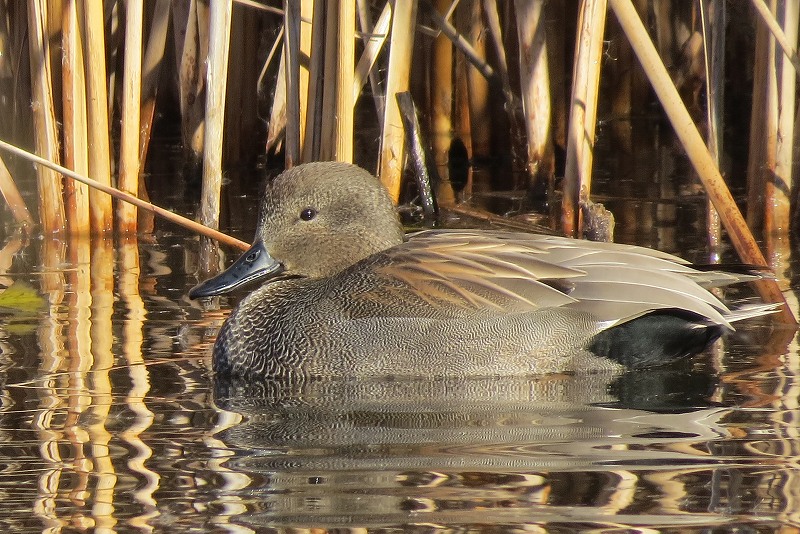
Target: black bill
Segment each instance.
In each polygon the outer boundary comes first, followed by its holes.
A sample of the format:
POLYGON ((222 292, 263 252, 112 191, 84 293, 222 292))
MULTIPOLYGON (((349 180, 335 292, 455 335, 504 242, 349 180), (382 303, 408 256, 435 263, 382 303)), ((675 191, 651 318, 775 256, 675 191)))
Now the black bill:
POLYGON ((283 266, 271 257, 261 241, 257 241, 227 269, 219 274, 197 285, 188 292, 191 299, 215 296, 227 293, 243 285, 278 275, 283 271, 283 266))

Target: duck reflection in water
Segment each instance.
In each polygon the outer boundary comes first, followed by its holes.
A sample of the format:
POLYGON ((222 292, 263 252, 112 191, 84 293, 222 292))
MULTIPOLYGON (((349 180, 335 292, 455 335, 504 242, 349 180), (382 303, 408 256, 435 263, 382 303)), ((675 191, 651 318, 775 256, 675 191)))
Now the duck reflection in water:
POLYGON ((697 269, 675 256, 642 247, 584 241, 560 237, 489 230, 428 230, 405 236, 392 200, 378 180, 363 169, 345 163, 325 162, 300 165, 282 173, 264 191, 255 243, 229 269, 190 290, 192 299, 220 295, 252 282, 262 284, 244 298, 224 323, 214 347, 213 366, 217 374, 264 379, 270 377, 436 377, 514 376, 563 372, 621 371, 662 365, 699 352, 730 329, 733 322, 774 312, 773 305, 750 305, 731 310, 707 289, 758 277, 697 269))

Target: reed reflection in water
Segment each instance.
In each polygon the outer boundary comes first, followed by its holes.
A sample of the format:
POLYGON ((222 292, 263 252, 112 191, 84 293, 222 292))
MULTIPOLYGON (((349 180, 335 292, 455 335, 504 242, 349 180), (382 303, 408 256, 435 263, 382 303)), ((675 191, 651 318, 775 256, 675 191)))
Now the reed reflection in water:
POLYGON ((260 531, 283 527, 454 528, 518 527, 530 530, 641 527, 683 531, 746 524, 759 528, 800 527, 798 465, 798 351, 764 326, 752 325, 727 341, 723 350, 671 368, 616 375, 567 375, 513 379, 328 381, 239 383, 216 380, 208 370, 210 343, 233 302, 206 310, 185 299, 186 290, 195 283, 197 242, 160 232, 155 242, 72 239, 67 244, 47 238, 27 246, 11 237, 0 253, 0 284, 23 291, 24 299, 0 303, 4 319, 0 339, 0 508, 3 525, 18 531, 198 529, 260 531))

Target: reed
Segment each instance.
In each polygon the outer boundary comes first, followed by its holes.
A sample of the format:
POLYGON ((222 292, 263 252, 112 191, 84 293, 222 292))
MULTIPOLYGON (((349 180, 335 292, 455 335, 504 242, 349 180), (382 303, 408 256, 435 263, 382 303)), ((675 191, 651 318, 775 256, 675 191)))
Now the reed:
MULTIPOLYGON (((89 165, 86 141, 88 133, 84 68, 82 40, 78 25, 78 17, 75 0, 65 0, 63 14, 62 49, 65 60, 62 65, 63 133, 64 144, 63 149, 65 166, 81 174, 88 174, 89 165)), ((82 183, 68 180, 65 184, 66 208, 69 232, 76 234, 90 235, 89 187, 82 183)))
POLYGON ((550 86, 544 12, 545 4, 544 0, 515 0, 520 53, 519 57, 520 63, 521 91, 527 137, 527 168, 533 187, 540 188, 553 182, 554 158, 550 126, 551 112, 550 86))
POLYGON ((795 116, 797 65, 793 66, 791 59, 795 58, 798 41, 798 25, 800 21, 800 6, 795 2, 788 2, 783 7, 783 29, 785 44, 791 52, 784 54, 776 49, 774 60, 778 65, 776 82, 778 91, 777 104, 778 113, 775 132, 776 146, 774 177, 766 182, 765 202, 766 210, 764 232, 765 236, 776 236, 785 232, 782 230, 790 226, 790 193, 794 185, 792 180, 795 116))
POLYGON ((228 2, 212 2, 209 17, 210 22, 205 111, 205 123, 202 190, 200 212, 200 221, 204 225, 217 230, 219 224, 220 196, 222 177, 222 159, 227 69, 228 64, 230 27, 232 3, 228 2))
MULTIPOLYGON (((78 2, 77 7, 79 17, 82 21, 86 82, 87 132, 89 161, 88 174, 104 186, 111 186, 111 154, 110 149, 105 47, 102 5, 98 2, 78 2)), ((110 232, 113 227, 113 211, 111 197, 93 188, 89 192, 91 230, 99 234, 110 232)))
POLYGON ((352 89, 354 82, 355 48, 355 0, 338 0, 338 16, 336 80, 336 104, 335 108, 336 118, 333 134, 335 141, 333 159, 337 161, 352 162, 353 156, 354 110, 355 98, 352 89))
MULTIPOLYGON (((447 155, 451 140, 452 124, 453 80, 453 45, 445 35, 441 33, 433 40, 432 53, 432 60, 430 64, 431 90, 431 105, 430 134, 435 164, 440 167, 446 165, 447 155)), ((450 0, 436 0, 435 9, 444 16, 451 4, 450 0)))
POLYGON ((311 30, 311 41, 309 69, 309 79, 306 100, 306 113, 304 125, 304 138, 302 158, 304 162, 314 161, 320 158, 323 96, 323 78, 325 63, 325 52, 324 52, 326 24, 325 20, 326 8, 325 2, 315 1, 313 7, 311 30))
MULTIPOLYGON (((466 70, 468 88, 469 108, 469 114, 472 125, 471 129, 472 137, 472 148, 474 157, 481 159, 489 158, 492 152, 491 135, 492 130, 498 123, 492 120, 489 80, 494 78, 494 70, 490 77, 485 76, 485 72, 480 72, 473 62, 466 70)), ((474 57, 482 63, 486 63, 486 40, 485 23, 482 16, 480 3, 474 0, 470 3, 471 9, 465 15, 470 42, 474 52, 474 57)))
MULTIPOLYGON (((47 37, 47 4, 45 0, 30 0, 28 4, 28 25, 31 69, 32 77, 31 84, 34 133, 37 152, 44 155, 47 160, 59 162, 59 145, 53 99, 52 78, 50 64, 50 49, 47 37)), ((65 218, 61 184, 59 176, 48 168, 38 168, 39 202, 40 216, 45 233, 54 233, 63 232, 65 228, 65 218)))
MULTIPOLYGON (((283 143, 286 126, 287 88, 287 76, 286 55, 284 47, 280 47, 280 57, 278 66, 278 70, 274 93, 272 101, 265 149, 268 153, 273 150, 278 151, 283 143)), ((278 36, 278 41, 283 42, 284 33, 282 30, 278 36)))
POLYGON ((382 126, 381 143, 379 161, 379 177, 388 190, 395 202, 399 201, 402 173, 405 160, 403 129, 399 108, 395 98, 396 94, 408 90, 414 31, 417 8, 417 0, 408 0, 402 3, 402 9, 398 9, 399 2, 395 0, 392 5, 393 18, 391 28, 390 46, 385 109, 382 126))
POLYGON ((367 77, 370 81, 371 91, 378 118, 383 117, 384 109, 383 92, 377 75, 372 68, 386 40, 391 14, 391 6, 389 2, 385 4, 374 26, 370 21, 366 0, 357 0, 357 8, 364 46, 364 51, 358 63, 354 76, 354 100, 357 100, 367 77))
POLYGON ((206 87, 209 38, 209 23, 208 6, 203 2, 193 1, 187 4, 180 2, 173 2, 173 23, 177 40, 181 41, 175 49, 179 51, 179 98, 180 102, 182 143, 193 163, 200 160, 203 151, 204 133, 204 115, 206 102, 201 96, 206 87))
POLYGON ((34 223, 29 211, 3 159, 4 158, 0 158, 0 193, 4 198, 16 222, 26 227, 31 228, 34 223))
MULTIPOLYGON (((702 18, 705 67, 707 119, 708 126, 707 141, 709 150, 718 168, 722 168, 721 163, 723 148, 724 93, 725 74, 724 69, 724 48, 727 20, 725 7, 721 0, 706 0, 700 3, 702 18)), ((720 249, 722 237, 721 232, 721 222, 718 213, 712 203, 707 201, 707 229, 709 241, 709 256, 713 262, 719 261, 720 249)))
POLYGON ((335 142, 332 136, 335 126, 336 95, 335 70, 337 61, 338 11, 338 3, 331 1, 325 3, 326 14, 324 19, 325 29, 324 62, 322 78, 322 95, 320 125, 320 138, 319 159, 325 161, 334 160, 335 142))
POLYGON ((588 197, 591 190, 591 177, 594 149, 599 86, 607 6, 606 0, 585 0, 581 5, 578 20, 578 33, 571 95, 566 158, 563 188, 561 224, 565 235, 577 236, 582 232, 580 203, 582 194, 588 197))
POLYGON ((299 52, 300 64, 298 85, 299 83, 299 118, 298 123, 300 152, 298 161, 304 161, 303 156, 306 140, 306 127, 309 104, 310 67, 309 63, 312 53, 312 42, 314 30, 312 25, 316 6, 321 0, 302 0, 300 8, 300 47, 299 52))
MULTIPOLYGON (((723 179, 689 114, 671 80, 633 5, 630 0, 609 0, 609 4, 632 45, 674 129, 703 184, 710 198, 719 212, 723 223, 741 259, 746 263, 757 265, 766 265, 767 263, 723 179)), ((755 284, 763 299, 768 302, 784 303, 780 317, 783 322, 790 324, 797 324, 777 283, 773 280, 762 280, 755 284)))
MULTIPOLYGON (((141 127, 139 147, 139 159, 141 163, 146 161, 151 138, 160 78, 166 52, 166 43, 169 26, 170 0, 157 0, 153 11, 152 22, 142 64, 141 115, 141 127)), ((141 179, 139 189, 144 197, 147 192, 141 179)))
POLYGON ((145 210, 151 211, 162 218, 191 230, 199 234, 243 250, 249 249, 249 244, 226 235, 218 231, 181 216, 168 210, 161 208, 118 189, 74 172, 64 167, 21 149, 0 139, 0 147, 18 156, 85 184, 98 191, 145 210))
POLYGON ((285 165, 288 169, 300 162, 301 137, 300 128, 301 123, 300 108, 300 38, 301 26, 300 22, 301 8, 299 1, 284 0, 284 52, 283 56, 285 93, 285 165))
MULTIPOLYGON (((139 153, 142 73, 142 51, 143 5, 136 2, 127 2, 126 7, 126 22, 123 85, 122 124, 120 146, 118 188, 134 196, 138 195, 140 166, 139 153)), ((118 229, 121 233, 135 234, 137 230, 137 214, 136 207, 129 203, 119 203, 117 209, 118 229)))

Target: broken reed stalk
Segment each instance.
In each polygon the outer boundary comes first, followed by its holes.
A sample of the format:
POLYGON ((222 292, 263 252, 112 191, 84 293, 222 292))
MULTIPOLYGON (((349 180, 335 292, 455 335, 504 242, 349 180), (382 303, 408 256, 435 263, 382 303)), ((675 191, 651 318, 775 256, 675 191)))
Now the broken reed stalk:
POLYGON ((283 57, 285 88, 285 132, 284 136, 285 142, 285 167, 290 168, 299 163, 300 159, 300 89, 299 85, 300 67, 299 57, 300 53, 300 2, 293 0, 284 0, 284 52, 283 57))
POLYGON ((550 87, 545 22, 545 0, 515 0, 520 52, 519 56, 520 66, 520 80, 528 148, 527 169, 532 185, 551 185, 554 173, 554 155, 550 128, 551 112, 550 87))
POLYGON ((222 175, 222 161, 226 87, 232 2, 219 1, 210 3, 209 49, 208 54, 206 84, 205 121, 202 188, 200 218, 202 224, 217 230, 219 223, 220 199, 222 175))
MULTIPOLYGON (((28 5, 28 24, 31 76, 31 84, 33 116, 36 150, 52 161, 59 161, 59 145, 57 133, 56 119, 53 106, 52 78, 50 64, 50 51, 47 36, 47 0, 29 0, 28 5)), ((63 232, 65 228, 65 220, 60 177, 50 169, 38 168, 38 179, 40 215, 45 233, 63 232)))
POLYGON ((410 92, 406 91, 396 94, 396 98, 400 111, 404 127, 408 153, 414 167, 418 193, 425 220, 433 222, 436 218, 438 209, 431 185, 434 182, 440 181, 436 172, 436 166, 430 167, 425 146, 423 139, 416 108, 410 92), (428 173, 430 168, 432 172, 428 173))
POLYGON ((336 79, 336 115, 337 119, 334 123, 334 161, 353 162, 354 107, 355 99, 352 91, 354 76, 355 54, 355 0, 338 0, 338 24, 336 79))
MULTIPOLYGON (((129 1, 126 5, 126 18, 124 56, 122 115, 122 127, 120 141, 118 188, 133 195, 138 196, 139 175, 141 162, 139 158, 142 64, 143 3, 129 1)), ((127 203, 119 203, 117 207, 118 229, 123 234, 137 232, 137 216, 136 207, 127 203)))
MULTIPOLYGON (((286 54, 283 46, 281 46, 278 68, 269 119, 267 137, 265 146, 266 152, 273 150, 278 151, 284 138, 286 123, 286 84, 287 73, 286 60, 286 54)), ((284 33, 283 28, 279 33, 278 39, 282 42, 284 33)))
MULTIPOLYGON (((631 0, 610 0, 608 1, 651 83, 673 127, 708 194, 718 211, 735 248, 743 262, 756 265, 768 265, 750 231, 694 123, 657 52, 631 0)), ((776 280, 761 280, 755 283, 761 297, 767 302, 784 303, 779 316, 782 322, 793 325, 797 323, 776 280)))
POLYGON ((413 48, 417 7, 417 0, 409 0, 402 2, 394 0, 392 10, 392 26, 391 31, 385 109, 382 129, 378 176, 387 188, 395 203, 399 200, 402 174, 404 163, 404 139, 402 122, 395 95, 409 89, 409 77, 413 48), (402 4, 399 10, 397 4, 402 4))
POLYGON ((591 188, 591 179, 596 127, 598 96, 607 6, 607 0, 586 0, 581 3, 578 20, 578 28, 570 106, 566 160, 563 186, 562 209, 562 229, 565 235, 576 237, 581 233, 581 213, 580 204, 582 194, 588 198, 591 188))
MULTIPOLYGON (((111 183, 108 105, 106 78, 106 62, 104 44, 103 5, 99 2, 78 2, 77 6, 79 17, 83 19, 87 109, 87 119, 89 167, 89 175, 108 187, 111 183)), ((101 193, 93 187, 89 193, 91 229, 95 233, 109 233, 113 227, 113 210, 111 197, 101 193)))
MULTIPOLYGON (((89 173, 88 151, 86 143, 88 129, 87 122, 85 82, 82 42, 77 17, 76 0, 66 0, 63 5, 62 28, 62 92, 63 134, 64 144, 63 149, 65 166, 85 175, 89 173)), ((70 233, 90 235, 89 187, 79 182, 67 181, 65 185, 67 222, 70 233)))
POLYGON ((202 235, 218 241, 224 244, 244 250, 249 248, 249 244, 220 232, 145 201, 118 189, 81 175, 71 170, 22 149, 10 143, 0 140, 0 147, 16 155, 45 167, 77 181, 86 184, 102 193, 132 204, 138 207, 152 212, 169 221, 202 235))

